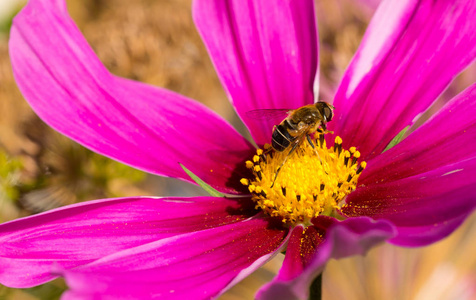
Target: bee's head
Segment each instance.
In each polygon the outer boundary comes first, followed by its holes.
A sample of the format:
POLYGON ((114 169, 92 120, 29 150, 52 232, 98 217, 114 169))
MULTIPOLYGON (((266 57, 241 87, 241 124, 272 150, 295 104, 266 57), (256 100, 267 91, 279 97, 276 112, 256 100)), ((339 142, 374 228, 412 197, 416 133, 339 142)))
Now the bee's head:
POLYGON ((327 102, 320 101, 315 104, 316 106, 319 110, 324 118, 324 121, 327 122, 331 121, 334 115, 333 110, 336 108, 332 105, 327 103, 327 102))

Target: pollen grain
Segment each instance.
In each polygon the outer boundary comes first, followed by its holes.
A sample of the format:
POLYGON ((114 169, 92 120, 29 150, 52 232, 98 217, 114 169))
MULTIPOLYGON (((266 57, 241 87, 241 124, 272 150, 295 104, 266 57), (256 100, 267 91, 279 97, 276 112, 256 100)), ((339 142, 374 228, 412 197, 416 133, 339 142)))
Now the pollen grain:
POLYGON ((323 135, 318 135, 313 141, 314 148, 309 142, 303 141, 290 155, 288 150, 282 152, 276 151, 268 145, 258 150, 251 160, 246 161, 246 167, 252 171, 254 178, 243 178, 240 182, 247 187, 252 194, 252 198, 256 203, 256 208, 261 209, 267 214, 273 217, 281 217, 283 222, 291 226, 296 224, 311 225, 311 219, 320 215, 332 215, 340 206, 347 195, 355 190, 359 176, 366 166, 366 162, 359 162, 360 153, 354 146, 346 150, 342 148, 342 139, 337 136, 334 141, 334 145, 328 148, 323 135))

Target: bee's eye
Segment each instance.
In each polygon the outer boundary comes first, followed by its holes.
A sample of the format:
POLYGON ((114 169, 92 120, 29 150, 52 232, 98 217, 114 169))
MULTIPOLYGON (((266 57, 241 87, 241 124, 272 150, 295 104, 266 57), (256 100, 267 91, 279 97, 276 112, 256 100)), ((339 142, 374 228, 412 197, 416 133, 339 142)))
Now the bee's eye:
POLYGON ((324 107, 323 110, 324 116, 326 120, 327 121, 331 121, 333 116, 332 110, 328 107, 324 107))

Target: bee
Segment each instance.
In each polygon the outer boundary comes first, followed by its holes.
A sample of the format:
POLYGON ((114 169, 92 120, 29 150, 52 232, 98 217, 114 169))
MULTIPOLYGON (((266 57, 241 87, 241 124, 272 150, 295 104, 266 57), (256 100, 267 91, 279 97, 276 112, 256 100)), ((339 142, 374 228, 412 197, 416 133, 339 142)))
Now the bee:
POLYGON ((332 121, 334 106, 325 102, 320 101, 313 104, 307 105, 289 112, 288 116, 278 125, 274 127, 272 137, 272 147, 277 151, 282 152, 292 146, 290 153, 303 141, 305 136, 312 147, 314 148, 310 135, 318 131, 322 133, 327 133, 327 122, 332 121))
POLYGON ((275 176, 272 187, 280 170, 288 158, 302 142, 306 139, 319 157, 319 155, 311 139, 311 135, 316 132, 327 133, 327 122, 331 121, 334 115, 333 111, 336 107, 326 102, 320 101, 313 104, 310 104, 294 110, 256 110, 248 112, 248 116, 252 118, 261 118, 274 113, 278 113, 283 111, 287 111, 288 115, 280 124, 274 126, 272 136, 271 144, 276 151, 281 152, 290 149, 288 153, 278 169, 275 176))

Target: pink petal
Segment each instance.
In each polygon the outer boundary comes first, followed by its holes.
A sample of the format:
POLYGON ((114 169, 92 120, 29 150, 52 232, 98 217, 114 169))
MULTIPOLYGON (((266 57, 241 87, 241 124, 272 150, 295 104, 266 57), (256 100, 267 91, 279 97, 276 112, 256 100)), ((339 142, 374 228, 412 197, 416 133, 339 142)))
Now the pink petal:
POLYGON ((337 219, 327 218, 320 218, 319 227, 311 226, 304 228, 302 226, 298 226, 293 230, 289 240, 285 258, 283 265, 276 279, 274 280, 288 281, 296 278, 309 266, 325 239, 326 232, 330 226, 337 224, 337 219))
POLYGON ((0 225, 0 282, 11 287, 29 287, 43 283, 57 277, 51 273, 53 268, 70 268, 85 264, 102 257, 127 249, 177 235, 230 224, 248 218, 253 212, 253 204, 249 199, 235 200, 210 197, 188 198, 147 198, 124 198, 100 200, 77 204, 9 222, 0 225))
POLYGON ((195 22, 208 50, 220 78, 229 96, 239 115, 248 127, 256 143, 260 145, 271 142, 272 127, 282 120, 260 121, 246 117, 246 112, 257 109, 272 108, 290 109, 299 107, 313 102, 313 90, 314 80, 318 67, 318 42, 314 6, 314 0, 284 1, 261 0, 257 1, 245 0, 224 1, 220 0, 199 0, 194 2, 193 11, 195 22))
POLYGON ((342 210, 346 216, 369 216, 376 219, 382 218, 391 221, 397 228, 398 233, 394 241, 398 244, 412 246, 422 246, 444 238, 456 228, 468 214, 476 208, 476 156, 467 160, 441 167, 437 169, 399 180, 378 184, 374 184, 360 187, 346 198, 347 205, 342 210))
POLYGON ((87 265, 74 269, 64 271, 65 278, 71 290, 65 295, 64 299, 75 299, 79 298, 96 299, 105 295, 111 298, 146 299, 156 298, 165 299, 209 299, 222 293, 228 288, 258 268, 278 252, 286 238, 287 232, 276 228, 265 220, 257 218, 194 233, 184 234, 123 251, 109 256, 87 265))
POLYGON ((429 244, 450 234, 466 217, 475 207, 475 199, 474 185, 476 178, 476 149, 472 146, 476 140, 476 85, 473 85, 449 102, 431 119, 396 146, 380 155, 371 161, 359 180, 360 187, 347 197, 348 206, 343 209, 344 214, 351 216, 363 215, 389 219, 397 225, 398 235, 392 242, 400 245, 417 246, 429 244))
POLYGON ((397 236, 389 240, 390 243, 401 246, 414 247, 419 247, 428 245, 438 241, 449 235, 461 225, 470 214, 470 211, 452 219, 447 219, 443 221, 421 226, 411 226, 407 227, 401 226, 396 227, 398 232, 397 236))
POLYGON ((192 181, 179 165, 181 163, 209 184, 223 192, 237 193, 235 188, 244 189, 238 182, 244 171, 243 162, 253 151, 253 147, 220 117, 202 105, 175 93, 111 75, 100 62, 67 13, 63 0, 31 0, 15 19, 10 38, 10 52, 15 78, 23 94, 40 117, 55 129, 96 152, 151 173, 192 181))
POLYGON ((332 258, 337 259, 357 254, 362 255, 374 246, 390 238, 395 234, 393 226, 388 222, 383 220, 375 221, 367 217, 354 218, 341 221, 326 217, 320 217, 313 220, 315 225, 313 229, 309 228, 296 227, 292 232, 289 241, 283 266, 276 278, 259 291, 257 299, 308 299, 309 286, 316 276, 322 272, 327 261, 332 258), (316 236, 316 232, 324 236, 316 236))
POLYGON ((414 0, 388 0, 380 5, 348 70, 335 97, 336 115, 335 121, 331 122, 330 128, 342 137, 346 146, 357 146, 363 158, 367 160, 381 153, 394 136, 410 123, 434 101, 456 75, 460 72, 476 57, 476 2, 463 0, 450 1, 414 0))
POLYGON ((359 179, 359 183, 367 186, 378 183, 393 181, 413 176, 461 161, 476 156, 476 150, 473 146, 476 140, 476 83, 447 103, 442 109, 423 125, 397 145, 369 162, 368 166, 359 179))

